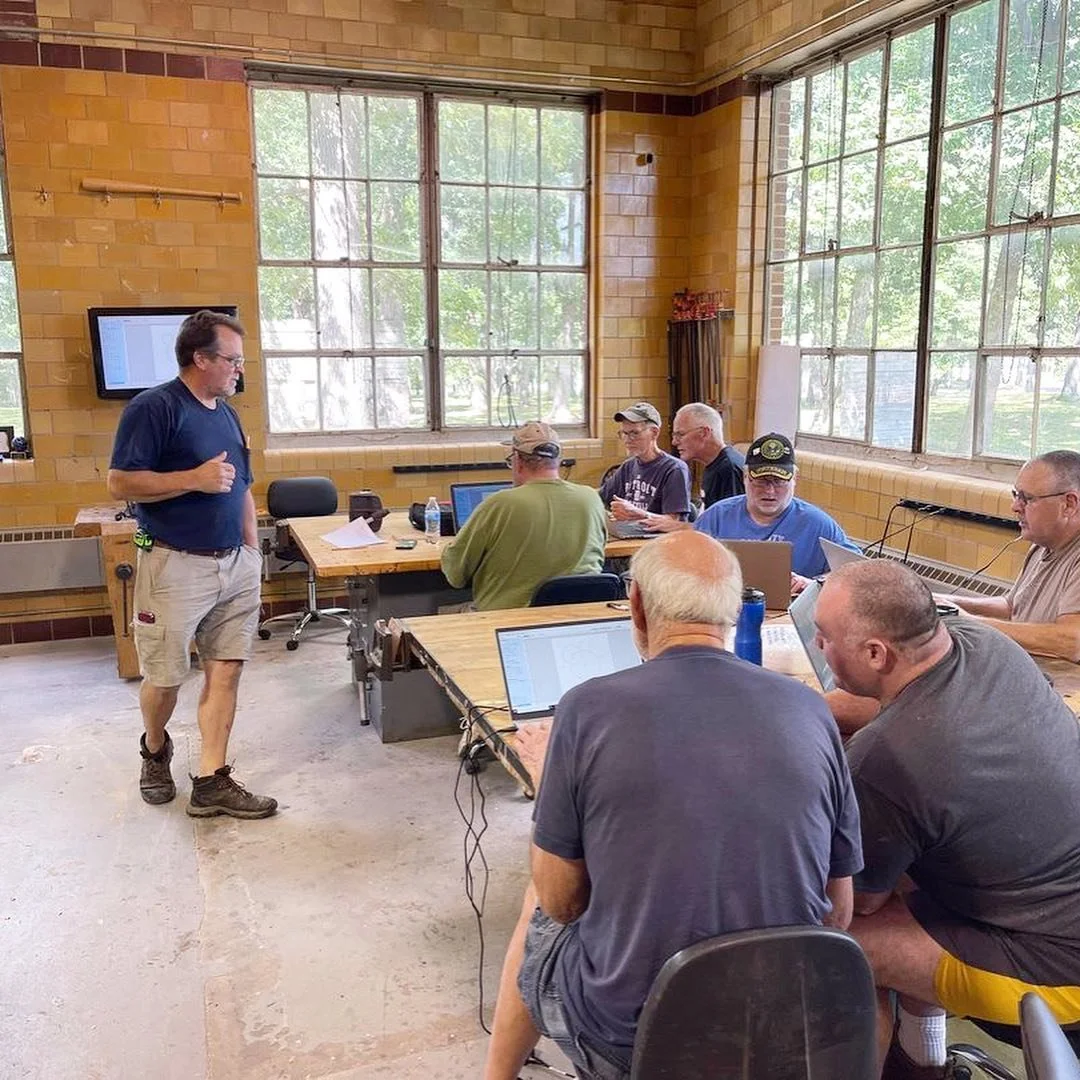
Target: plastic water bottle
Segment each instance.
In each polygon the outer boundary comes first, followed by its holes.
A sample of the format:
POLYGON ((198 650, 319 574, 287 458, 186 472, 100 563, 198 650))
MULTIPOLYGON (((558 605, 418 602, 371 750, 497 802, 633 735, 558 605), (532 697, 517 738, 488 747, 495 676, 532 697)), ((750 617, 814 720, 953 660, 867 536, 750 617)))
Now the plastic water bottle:
POLYGON ((425 538, 428 543, 434 544, 439 540, 441 532, 441 509, 437 497, 431 496, 428 500, 424 511, 425 533, 425 538))
POLYGON ((743 591, 743 601, 736 629, 735 642, 735 655, 757 665, 762 665, 762 648, 761 629, 765 611, 765 595, 762 590, 746 586, 743 591))

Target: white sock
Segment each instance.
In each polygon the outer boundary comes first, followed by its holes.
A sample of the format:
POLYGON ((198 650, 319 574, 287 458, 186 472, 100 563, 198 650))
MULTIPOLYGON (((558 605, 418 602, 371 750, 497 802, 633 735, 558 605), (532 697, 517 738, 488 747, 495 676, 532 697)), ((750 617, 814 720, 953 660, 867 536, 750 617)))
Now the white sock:
POLYGON ((901 1005, 898 1009, 899 1022, 898 1039, 901 1047, 914 1064, 921 1066, 944 1066, 946 1062, 946 1014, 942 1012, 927 1016, 919 1016, 909 1013, 901 1005))

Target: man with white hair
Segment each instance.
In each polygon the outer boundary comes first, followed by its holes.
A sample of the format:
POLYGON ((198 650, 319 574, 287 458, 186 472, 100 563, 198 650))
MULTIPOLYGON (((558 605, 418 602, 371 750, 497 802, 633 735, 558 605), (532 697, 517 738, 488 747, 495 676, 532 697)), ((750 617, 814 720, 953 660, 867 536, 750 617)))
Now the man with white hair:
POLYGON ((852 894, 851 876, 861 867, 858 816, 838 734, 821 697, 796 681, 739 660, 724 648, 726 636, 737 616, 742 592, 739 565, 729 551, 710 537, 686 531, 658 538, 634 555, 630 605, 635 640, 645 664, 581 684, 561 699, 549 735, 518 731, 518 752, 539 782, 531 854, 532 880, 503 966, 485 1080, 514 1080, 541 1033, 553 1039, 568 1056, 581 1080, 623 1080, 628 1074, 638 1016, 656 974, 671 954, 701 939, 746 928, 801 924, 847 926, 852 894))

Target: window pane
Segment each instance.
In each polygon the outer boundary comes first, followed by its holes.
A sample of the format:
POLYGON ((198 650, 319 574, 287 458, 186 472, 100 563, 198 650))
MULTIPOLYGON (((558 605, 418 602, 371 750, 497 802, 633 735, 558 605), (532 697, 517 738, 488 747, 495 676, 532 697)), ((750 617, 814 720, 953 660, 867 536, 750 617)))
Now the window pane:
POLYGON ((878 348, 909 349, 915 347, 917 334, 921 272, 921 252, 919 248, 905 248, 880 252, 878 264, 878 283, 876 344, 878 348))
POLYGON ((512 426, 515 422, 520 424, 527 418, 541 417, 539 391, 539 358, 535 355, 520 355, 516 353, 507 353, 493 358, 491 366, 493 382, 492 398, 493 423, 503 426, 512 426))
POLYGON ((293 357, 267 356, 266 363, 269 421, 270 430, 276 432, 315 431, 319 426, 317 360, 313 357, 293 357))
POLYGON ((988 0, 982 3, 950 15, 948 37, 947 85, 945 108, 945 121, 948 125, 986 115, 992 110, 996 74, 997 38, 999 7, 997 0, 988 0))
POLYGON ((869 346, 872 340, 873 322, 875 257, 872 252, 839 258, 838 263, 838 277, 836 329, 837 344, 841 346, 869 346))
POLYGON ((368 97, 370 175, 377 178, 396 179, 417 179, 419 175, 419 159, 417 113, 417 101, 411 98, 372 97, 368 97))
MULTIPOLYGON (((491 347, 501 349, 536 348, 538 341, 537 275, 532 273, 491 272, 491 347)), ((566 346, 569 342, 557 342, 553 347, 566 346)), ((549 288, 555 284, 545 280, 549 288)), ((546 297, 547 302, 552 302, 552 298, 546 297)))
POLYGON ((985 374, 983 398, 982 453, 1023 460, 1031 455, 1034 394, 1035 364, 1027 354, 1002 356, 984 355, 985 374))
POLYGON ((488 178, 491 183, 514 184, 535 184, 537 180, 537 113, 535 109, 510 106, 493 105, 488 107, 488 178))
POLYGON ((371 347, 371 323, 368 297, 369 293, 368 270, 359 268, 335 267, 316 270, 317 282, 319 329, 319 346, 323 349, 358 349, 371 347))
POLYGON ((789 344, 797 344, 797 330, 800 263, 789 263, 770 267, 769 276, 768 341, 789 344))
POLYGON ((1046 293, 1046 309, 1043 329, 1045 345, 1052 347, 1080 346, 1080 306, 1077 301, 1080 296, 1080 227, 1072 226, 1051 231, 1051 251, 1046 293))
POLYGON ((985 240, 977 239, 937 245, 935 252, 935 272, 932 305, 931 344, 938 348, 976 348, 980 340, 980 334, 985 252, 985 240))
POLYGON ((801 167, 803 158, 806 79, 798 79, 777 87, 773 94, 772 109, 774 130, 773 139, 773 171, 778 172, 801 167))
POLYGON ((517 262, 535 266, 538 257, 537 230, 537 191, 518 188, 492 186, 489 190, 490 256, 492 261, 505 264, 517 262))
POLYGON ((372 182, 370 186, 372 238, 372 256, 374 260, 395 262, 420 261, 420 214, 418 185, 413 183, 382 183, 372 182))
POLYGON ((22 405, 22 383, 18 360, 14 358, 0 358, 0 424, 12 426, 17 436, 25 434, 22 405))
MULTIPOLYGON (((260 333, 262 349, 302 350, 315 348, 316 343, 314 273, 312 268, 263 266, 259 270, 260 333)), ((274 426, 272 430, 285 430, 274 426)))
POLYGON ((915 354, 908 352, 879 352, 874 357, 873 425, 872 445, 880 447, 910 450, 912 442, 915 395, 915 354))
POLYGON ((1009 0, 1005 71, 1005 107, 1024 104, 1047 97, 1056 89, 1061 18, 1061 0, 1009 0))
POLYGON ((1038 454, 1061 448, 1074 448, 1080 445, 1080 355, 1055 357, 1044 357, 1041 362, 1039 406, 1035 452, 1038 454))
POLYGON ((354 181, 335 181, 317 180, 312 183, 315 215, 315 258, 326 262, 345 259, 366 260, 369 256, 367 233, 367 193, 365 184, 354 181))
POLYGON ((443 368, 444 410, 445 422, 450 426, 484 426, 489 425, 487 362, 486 357, 449 356, 444 359, 443 368))
POLYGON ((863 356, 837 356, 834 361, 833 435, 837 437, 864 440, 866 436, 866 410, 867 358, 863 356))
POLYGON ((972 392, 976 353, 936 352, 930 356, 925 447, 928 452, 967 457, 972 454, 973 403, 972 392))
POLYGON ((847 69, 845 112, 844 153, 849 154, 877 146, 881 120, 880 116, 883 50, 879 49, 849 63, 847 69))
POLYGON ((780 260, 798 255, 801 227, 802 173, 786 173, 772 178, 771 186, 770 259, 780 260))
POLYGON ((842 99, 843 69, 832 67, 811 77, 809 90, 811 95, 808 152, 807 160, 811 163, 837 157, 840 151, 840 135, 843 104, 842 99))
POLYGON ((844 248, 870 245, 873 240, 873 225, 876 201, 876 191, 877 151, 872 151, 846 159, 841 163, 840 246, 844 248))
POLYGON ((322 359, 320 366, 320 394, 323 405, 323 427, 327 430, 359 430, 374 427, 372 371, 372 361, 370 357, 355 357, 329 356, 322 359))
POLYGON ((466 262, 487 263, 487 234, 486 191, 482 188, 444 185, 440 187, 441 240, 442 244, 441 257, 444 262, 466 262))
POLYGON ((261 178, 258 185, 260 240, 260 252, 263 259, 309 259, 311 255, 311 229, 309 184, 308 180, 261 178))
POLYGON ((6 197, 2 188, 0 188, 0 251, 6 252, 10 252, 10 240, 7 231, 6 215, 4 211, 6 197))
POLYGON ((586 277, 582 274, 547 273, 540 276, 540 345, 542 349, 580 349, 586 346, 586 277))
POLYGON ((428 423, 423 356, 384 356, 376 359, 376 426, 383 429, 406 428, 424 428, 428 423))
POLYGON ((998 173, 994 201, 994 223, 1009 224, 1028 217, 1037 211, 1045 214, 1049 208, 1050 175, 1055 109, 1053 102, 1007 115, 1002 118, 998 173))
POLYGON ((585 363, 582 355, 567 356, 545 356, 540 359, 540 405, 539 416, 554 424, 565 423, 582 423, 585 419, 585 363))
POLYGON ((991 236, 984 339, 986 345, 1033 346, 1039 343, 1038 338, 1042 288, 1045 230, 991 236))
POLYGON ((257 167, 260 172, 307 176, 309 172, 309 153, 307 96, 304 92, 266 89, 255 89, 253 93, 253 104, 257 167))
POLYGON ((800 296, 799 344, 803 346, 829 346, 833 344, 833 315, 835 258, 803 262, 800 296))
MULTIPOLYGON (((0 350, 7 352, 21 352, 21 339, 16 294, 14 264, 10 261, 0 262, 0 350)), ((18 425, 21 431, 22 421, 21 414, 18 425)))
POLYGON ((829 382, 830 362, 827 355, 819 354, 804 354, 801 361, 801 381, 799 431, 811 434, 830 435, 830 410, 831 394, 829 382))
POLYGON ((343 149, 345 176, 352 178, 365 178, 369 176, 367 156, 367 96, 360 94, 343 94, 340 98, 340 106, 343 137, 343 149))
POLYGON ((423 348, 427 337, 424 295, 424 279, 422 270, 376 268, 371 271, 375 345, 379 347, 423 348))
POLYGON ((807 194, 805 251, 812 252, 831 250, 838 237, 837 211, 838 207, 840 167, 836 161, 807 169, 807 194))
POLYGON ((886 124, 886 141, 890 143, 910 136, 921 135, 929 131, 933 55, 934 51, 934 25, 930 24, 918 30, 893 39, 890 53, 889 84, 886 124))
POLYGON ((583 192, 540 191, 540 264, 545 265, 584 265, 584 245, 585 201, 583 192))
POLYGON ((584 113, 576 110, 545 108, 540 110, 540 183, 546 186, 563 187, 582 187, 585 182, 586 131, 584 113))
POLYGON ((880 235, 880 244, 909 243, 922 241, 928 150, 928 140, 921 139, 886 148, 884 158, 880 235))
POLYGON ((1080 6, 1073 0, 1068 3, 1068 14, 1062 75, 1062 92, 1080 89, 1080 6))
POLYGON ((987 223, 987 194, 989 188, 992 122, 984 122, 946 132, 943 136, 939 190, 938 236, 945 237, 985 230, 987 223))
POLYGON ((311 156, 312 174, 321 177, 344 177, 344 157, 341 124, 341 112, 337 95, 328 93, 310 93, 311 156))
POLYGON ((1056 167, 1054 178, 1053 214, 1059 216, 1080 213, 1080 95, 1062 99, 1057 133, 1058 145, 1056 167))
POLYGON ((483 271, 444 270, 439 277, 440 336, 443 347, 455 349, 474 349, 487 348, 489 343, 487 322, 488 318, 487 273, 483 271))
POLYGON ((486 160, 485 105, 476 103, 444 101, 438 105, 438 132, 440 180, 447 181, 484 182, 486 160))

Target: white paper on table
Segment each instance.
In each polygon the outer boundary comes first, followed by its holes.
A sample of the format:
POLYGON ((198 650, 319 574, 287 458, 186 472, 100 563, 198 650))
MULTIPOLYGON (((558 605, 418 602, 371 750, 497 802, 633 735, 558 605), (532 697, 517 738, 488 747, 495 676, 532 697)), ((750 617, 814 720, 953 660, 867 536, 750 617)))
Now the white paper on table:
POLYGON ((321 537, 334 548, 359 548, 384 543, 384 539, 375 535, 366 519, 361 517, 321 537))

